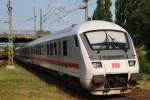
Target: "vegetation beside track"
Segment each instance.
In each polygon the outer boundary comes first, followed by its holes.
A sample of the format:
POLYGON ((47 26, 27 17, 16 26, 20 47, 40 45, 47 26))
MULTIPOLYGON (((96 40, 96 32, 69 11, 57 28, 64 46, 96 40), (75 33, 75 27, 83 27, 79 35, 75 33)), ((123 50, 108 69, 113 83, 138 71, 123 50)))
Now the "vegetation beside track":
POLYGON ((145 48, 143 47, 145 46, 140 46, 142 47, 138 47, 137 46, 136 51, 138 55, 139 62, 140 68, 140 73, 150 75, 150 62, 149 55, 145 48))
POLYGON ((140 72, 142 76, 142 80, 140 82, 140 88, 146 90, 150 90, 150 61, 148 57, 147 51, 145 50, 144 46, 139 46, 141 47, 137 47, 136 50, 136 51, 138 55, 139 62, 140 68, 140 72))
POLYGON ((140 88, 144 90, 149 90, 150 92, 150 75, 146 74, 143 74, 142 80, 140 82, 140 88))
POLYGON ((74 98, 70 96, 58 87, 54 85, 50 85, 43 81, 38 78, 26 70, 22 68, 17 65, 15 70, 9 69, 5 69, 7 68, 3 65, 1 66, 0 64, 0 100, 10 100, 8 99, 15 100, 62 100, 74 100, 75 98, 74 96, 74 98))

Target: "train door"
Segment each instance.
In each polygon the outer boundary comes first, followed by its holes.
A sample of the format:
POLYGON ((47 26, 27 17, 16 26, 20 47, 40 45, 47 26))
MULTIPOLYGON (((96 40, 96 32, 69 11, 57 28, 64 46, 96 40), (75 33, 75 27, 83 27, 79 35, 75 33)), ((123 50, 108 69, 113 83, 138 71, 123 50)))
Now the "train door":
MULTIPOLYGON (((62 44, 60 38, 58 41, 58 61, 61 62, 62 56, 62 44)), ((59 72, 62 72, 62 66, 63 65, 59 64, 59 72)))

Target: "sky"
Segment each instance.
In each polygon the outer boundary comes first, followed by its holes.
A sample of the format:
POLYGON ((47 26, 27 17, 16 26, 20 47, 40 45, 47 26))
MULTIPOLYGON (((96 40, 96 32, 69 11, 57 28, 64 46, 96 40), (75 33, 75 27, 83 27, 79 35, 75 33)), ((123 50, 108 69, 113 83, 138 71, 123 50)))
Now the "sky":
MULTIPOLYGON (((43 23, 43 29, 46 30, 56 31, 62 29, 71 25, 81 23, 85 21, 84 14, 84 10, 82 9, 76 9, 80 6, 83 5, 82 0, 12 0, 13 14, 13 29, 16 30, 33 30, 33 20, 28 20, 31 19, 32 19, 34 14, 34 8, 36 9, 37 19, 37 28, 38 30, 40 25, 39 22, 40 9, 44 10, 43 11, 43 17, 46 13, 46 16, 45 16, 47 20, 44 22, 43 23), (58 12, 54 9, 56 8, 62 8, 66 10, 64 11, 70 11, 72 12, 68 14, 64 13, 66 12, 60 11, 58 15, 54 14, 54 12, 56 13, 58 12), (61 17, 63 15, 66 17, 61 17)), ((8 2, 8 0, 0 0, 0 30, 6 30, 8 29, 8 25, 7 23, 3 23, 8 21, 8 17, 7 8, 6 6, 8 2)), ((93 14, 94 10, 96 6, 96 1, 98 0, 89 0, 89 16, 90 18, 93 14)), ((114 2, 116 0, 112 0, 113 5, 111 9, 111 10, 114 16, 114 2)), ((113 15, 113 19, 115 19, 115 15, 114 17, 113 15)), ((44 18, 43 19, 44 21, 44 18)))

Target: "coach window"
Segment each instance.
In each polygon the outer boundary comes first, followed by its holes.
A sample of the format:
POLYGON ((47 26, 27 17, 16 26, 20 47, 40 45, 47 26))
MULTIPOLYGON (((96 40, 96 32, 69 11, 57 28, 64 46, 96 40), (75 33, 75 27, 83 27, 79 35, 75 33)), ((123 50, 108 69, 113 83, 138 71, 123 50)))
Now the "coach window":
POLYGON ((32 55, 33 50, 31 46, 30 48, 31 52, 30 52, 32 55))
POLYGON ((33 54, 35 54, 35 47, 31 47, 33 48, 33 54))
POLYGON ((37 55, 39 55, 39 46, 37 44, 37 55))
POLYGON ((27 51, 26 55, 29 55, 29 48, 27 46, 27 51))
POLYGON ((77 36, 74 36, 74 39, 76 47, 79 47, 78 39, 77 36))
POLYGON ((44 55, 48 54, 47 53, 47 45, 45 41, 44 46, 44 55))
POLYGON ((34 53, 36 56, 36 46, 34 46, 34 53))
POLYGON ((38 46, 36 46, 36 55, 38 55, 38 46))
POLYGON ((50 55, 53 55, 53 45, 54 44, 50 43, 50 55))
POLYGON ((37 45, 38 55, 40 55, 40 47, 38 46, 37 45))
POLYGON ((49 55, 49 44, 47 42, 47 55, 49 55))
POLYGON ((41 44, 39 47, 39 55, 41 55, 41 44))
POLYGON ((54 43, 54 54, 57 55, 57 43, 54 43))
POLYGON ((36 56, 36 46, 34 46, 34 53, 36 56))
POLYGON ((67 41, 65 41, 67 40, 63 41, 63 56, 67 56, 67 41))
POLYGON ((38 46, 36 46, 36 55, 38 55, 38 46))
POLYGON ((35 56, 35 46, 31 47, 33 48, 33 53, 35 56))
POLYGON ((35 55, 36 55, 36 50, 37 52, 36 47, 35 45, 34 49, 35 53, 34 51, 35 55))
POLYGON ((61 42, 59 42, 58 45, 58 55, 61 55, 61 42))
POLYGON ((37 44, 37 55, 39 55, 39 46, 37 44))
POLYGON ((34 49, 35 48, 31 47, 31 53, 34 54, 34 49))

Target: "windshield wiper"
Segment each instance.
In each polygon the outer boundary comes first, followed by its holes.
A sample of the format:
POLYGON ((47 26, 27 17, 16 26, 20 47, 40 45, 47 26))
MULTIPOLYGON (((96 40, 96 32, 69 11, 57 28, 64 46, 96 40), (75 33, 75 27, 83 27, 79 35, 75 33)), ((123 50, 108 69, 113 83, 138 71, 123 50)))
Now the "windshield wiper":
POLYGON ((105 31, 105 36, 106 36, 105 40, 103 42, 106 46, 107 50, 108 48, 109 38, 107 33, 105 31))
MULTIPOLYGON (((106 49, 108 49, 108 46, 109 38, 106 32, 105 31, 105 35, 106 37, 103 42, 106 46, 106 49)), ((97 50, 97 53, 100 53, 101 48, 100 46, 97 50)))
POLYGON ((113 44, 126 52, 127 52, 127 49, 122 46, 120 46, 118 41, 114 38, 112 37, 107 33, 107 37, 108 35, 111 39, 113 44))

